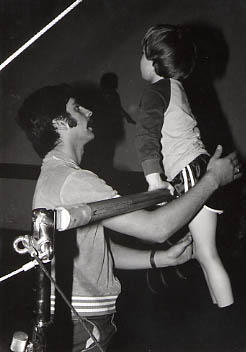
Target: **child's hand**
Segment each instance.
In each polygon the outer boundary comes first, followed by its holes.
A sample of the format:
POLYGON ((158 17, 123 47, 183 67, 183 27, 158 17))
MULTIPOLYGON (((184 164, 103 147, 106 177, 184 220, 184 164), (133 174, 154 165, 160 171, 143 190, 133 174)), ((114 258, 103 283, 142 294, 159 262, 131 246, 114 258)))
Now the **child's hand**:
POLYGON ((171 195, 174 195, 174 188, 170 183, 166 181, 162 181, 161 183, 155 184, 150 184, 148 190, 148 191, 152 191, 158 189, 167 189, 169 190, 171 195))
POLYGON ((146 181, 148 182, 149 186, 148 191, 152 191, 158 189, 167 189, 169 190, 171 195, 174 195, 174 188, 169 182, 165 181, 162 180, 160 174, 158 173, 151 173, 153 174, 146 175, 146 181))

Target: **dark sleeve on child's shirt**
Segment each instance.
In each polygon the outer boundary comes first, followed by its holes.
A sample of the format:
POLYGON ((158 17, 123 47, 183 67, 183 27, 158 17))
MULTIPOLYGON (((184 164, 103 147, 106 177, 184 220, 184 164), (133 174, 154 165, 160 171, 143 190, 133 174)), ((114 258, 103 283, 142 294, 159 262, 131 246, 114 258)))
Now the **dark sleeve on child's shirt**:
POLYGON ((144 91, 140 103, 140 114, 136 128, 136 145, 138 156, 142 166, 145 175, 153 173, 163 173, 161 149, 161 132, 164 120, 164 113, 169 105, 170 97, 170 80, 165 80, 163 79, 149 86, 144 91))

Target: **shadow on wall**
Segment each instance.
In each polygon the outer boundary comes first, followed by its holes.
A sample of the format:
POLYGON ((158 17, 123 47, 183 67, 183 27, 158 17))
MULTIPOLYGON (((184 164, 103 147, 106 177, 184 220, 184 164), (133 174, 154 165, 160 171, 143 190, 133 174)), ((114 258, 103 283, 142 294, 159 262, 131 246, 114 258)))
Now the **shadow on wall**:
POLYGON ((184 85, 190 101, 193 113, 197 117, 201 132, 202 138, 209 152, 213 152, 217 144, 223 145, 224 153, 231 152, 234 148, 233 140, 226 116, 221 105, 214 85, 216 80, 222 79, 226 72, 227 65, 229 58, 229 49, 223 34, 219 28, 210 25, 206 23, 189 23, 194 40, 197 46, 197 64, 193 73, 190 78, 186 81, 184 85))
POLYGON ((81 82, 75 83, 74 87, 76 92, 77 100, 83 105, 93 111, 92 122, 91 124, 95 135, 95 139, 87 145, 85 155, 82 162, 83 168, 87 168, 95 172, 109 182, 111 180, 107 177, 113 172, 114 166, 114 157, 117 146, 120 142, 124 141, 125 137, 124 120, 135 125, 135 122, 123 108, 121 104, 121 100, 118 91, 118 78, 116 74, 112 72, 108 72, 102 76, 98 85, 90 83, 85 83, 81 82))
MULTIPOLYGON (((215 26, 207 23, 200 22, 186 23, 191 29, 194 40, 197 46, 197 64, 190 78, 185 81, 184 84, 191 106, 193 112, 197 119, 201 133, 202 138, 208 151, 213 154, 217 145, 222 144, 224 155, 236 150, 233 139, 227 119, 219 100, 215 87, 215 81, 222 79, 225 75, 230 55, 227 43, 221 30, 215 26)), ((233 241, 237 241, 242 234, 242 216, 245 212, 245 180, 243 179, 217 191, 224 214, 222 219, 223 227, 227 228, 227 236, 223 235, 220 239, 230 252, 233 241)))

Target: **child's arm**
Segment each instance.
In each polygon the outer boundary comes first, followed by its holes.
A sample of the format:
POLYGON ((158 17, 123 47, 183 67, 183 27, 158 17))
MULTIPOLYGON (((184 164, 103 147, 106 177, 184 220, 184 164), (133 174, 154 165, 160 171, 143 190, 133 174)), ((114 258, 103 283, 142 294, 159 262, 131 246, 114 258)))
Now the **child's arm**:
POLYGON ((140 115, 137 122, 136 131, 136 147, 139 159, 145 175, 153 173, 163 173, 163 169, 161 163, 162 158, 161 153, 161 131, 164 119, 163 102, 160 95, 159 95, 150 87, 144 91, 140 104, 140 115))
POLYGON ((147 182, 149 186, 149 190, 152 190, 160 188, 166 188, 173 192, 173 188, 169 183, 162 180, 161 176, 164 172, 162 164, 161 145, 161 140, 162 136, 161 133, 164 121, 164 114, 169 103, 170 95, 169 82, 165 80, 161 80, 156 84, 148 86, 143 93, 140 105, 140 116, 137 123, 136 134, 136 146, 138 154, 145 176, 147 182))
POLYGON ((169 182, 165 181, 163 181, 160 174, 158 173, 152 173, 145 176, 147 182, 149 186, 148 190, 151 191, 157 189, 163 188, 164 189, 168 189, 173 196, 174 192, 174 188, 169 182))

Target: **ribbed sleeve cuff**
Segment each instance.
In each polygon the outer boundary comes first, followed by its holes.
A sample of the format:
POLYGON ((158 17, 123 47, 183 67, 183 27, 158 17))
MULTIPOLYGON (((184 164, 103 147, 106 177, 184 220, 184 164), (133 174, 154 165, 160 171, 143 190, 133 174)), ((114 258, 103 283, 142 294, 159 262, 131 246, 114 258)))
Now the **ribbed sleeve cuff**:
POLYGON ((163 170, 160 165, 160 160, 158 159, 149 159, 142 162, 142 167, 145 175, 147 175, 153 173, 158 173, 162 174, 163 172, 163 170))

